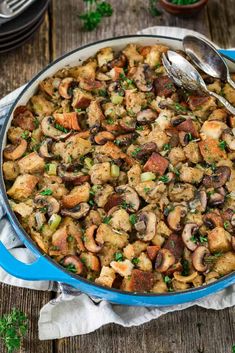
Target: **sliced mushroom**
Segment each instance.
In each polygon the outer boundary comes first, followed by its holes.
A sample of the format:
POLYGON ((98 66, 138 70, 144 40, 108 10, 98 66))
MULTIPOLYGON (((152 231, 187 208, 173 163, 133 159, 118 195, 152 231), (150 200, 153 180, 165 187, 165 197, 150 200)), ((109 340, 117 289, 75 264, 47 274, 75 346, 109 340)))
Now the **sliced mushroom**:
POLYGON ((214 192, 209 195, 209 198, 208 203, 210 207, 217 207, 223 204, 225 200, 225 195, 222 194, 218 192, 214 192))
POLYGON ((85 175, 81 173, 76 173, 73 171, 67 171, 66 166, 62 164, 58 166, 58 175, 61 177, 64 182, 72 182, 72 184, 78 186, 90 181, 90 177, 89 175, 85 175))
POLYGON ((116 194, 114 193, 109 196, 108 200, 104 206, 105 213, 106 212, 108 212, 113 209, 117 206, 121 205, 124 200, 124 199, 120 194, 116 194))
POLYGON ((146 157, 153 152, 156 152, 157 150, 157 146, 155 142, 149 142, 144 144, 140 147, 140 151, 136 153, 136 158, 141 160, 142 159, 146 157))
POLYGON ((149 66, 150 65, 144 64, 139 64, 134 73, 134 74, 131 75, 131 77, 134 81, 137 87, 140 91, 147 92, 151 91, 153 87, 153 78, 152 71, 149 66))
POLYGON ((98 227, 96 225, 92 225, 86 229, 84 240, 84 245, 87 250, 93 253, 99 252, 101 250, 102 246, 97 244, 95 241, 95 233, 98 227))
POLYGON ((156 112, 151 109, 147 109, 140 111, 137 115, 137 121, 141 124, 150 124, 154 122, 158 116, 157 112, 156 112))
POLYGON ((72 93, 74 86, 75 88, 76 82, 72 77, 66 77, 61 81, 58 89, 59 93, 63 98, 67 99, 71 99, 72 97, 72 93))
POLYGON ((35 217, 35 223, 36 223, 35 225, 37 230, 41 230, 43 225, 46 223, 46 219, 44 214, 41 212, 35 212, 34 219, 35 217))
POLYGON ((234 251, 235 251, 235 236, 232 236, 231 240, 231 244, 234 251))
POLYGON ((205 191, 206 190, 203 190, 196 192, 196 196, 195 199, 189 202, 189 205, 192 210, 197 210, 201 212, 205 212, 207 205, 207 195, 205 191))
POLYGON ((216 169, 215 173, 210 176, 206 175, 207 176, 204 176, 202 183, 208 188, 219 188, 223 186, 229 179, 231 174, 231 170, 229 167, 225 166, 221 166, 216 169))
POLYGON ((47 216, 51 216, 58 213, 60 209, 60 204, 55 198, 51 196, 47 196, 37 195, 34 199, 34 203, 40 208, 46 208, 46 213, 49 215, 47 216))
POLYGON ((176 116, 171 119, 171 125, 174 127, 178 126, 180 124, 186 120, 186 117, 184 116, 178 115, 176 116))
POLYGON ((80 204, 72 208, 68 209, 62 209, 61 211, 61 215, 64 216, 69 216, 74 219, 79 219, 86 216, 89 211, 90 208, 88 204, 84 202, 85 203, 80 203, 80 204))
POLYGON ((155 262, 155 269, 159 272, 166 272, 175 262, 175 258, 173 254, 167 249, 160 249, 157 254, 155 262))
POLYGON ((230 150, 235 151, 235 137, 233 133, 233 130, 227 129, 225 129, 221 137, 223 141, 225 141, 227 145, 230 150))
POLYGON ((216 227, 223 227, 223 222, 222 218, 218 213, 214 212, 209 212, 203 216, 203 221, 206 226, 210 229, 212 229, 216 227))
POLYGON ((72 265, 73 267, 73 272, 77 274, 81 274, 83 270, 83 265, 81 261, 77 256, 73 255, 68 255, 70 256, 66 256, 63 260, 63 265, 65 268, 67 267, 69 271, 69 265, 72 265))
POLYGON ((115 139, 114 135, 110 132, 106 131, 101 131, 96 134, 94 138, 95 142, 99 145, 103 145, 107 142, 109 141, 113 141, 115 139))
POLYGON ((124 203, 125 203, 124 207, 130 212, 134 212, 138 211, 140 204, 139 196, 138 195, 135 190, 128 185, 121 185, 116 188, 116 192, 121 195, 122 198, 124 203))
POLYGON ((195 271, 189 275, 188 276, 184 276, 180 274, 180 273, 176 271, 176 272, 173 273, 174 278, 178 281, 184 283, 189 283, 193 282, 193 281, 198 275, 199 274, 195 271))
POLYGON ((135 131, 136 127, 136 120, 133 118, 129 116, 127 116, 123 117, 119 122, 119 126, 120 125, 122 129, 128 132, 132 132, 135 131))
POLYGON ((107 66, 112 68, 115 67, 119 67, 121 68, 125 66, 127 61, 127 60, 126 56, 122 53, 119 55, 110 62, 107 65, 107 66))
POLYGON ((44 158, 50 159, 54 158, 54 155, 50 152, 53 142, 54 141, 50 138, 45 138, 47 139, 43 140, 39 149, 39 155, 44 158))
POLYGON ((205 262, 205 257, 210 255, 210 251, 204 246, 198 246, 194 251, 192 257, 192 263, 195 269, 199 272, 204 272, 207 270, 208 266, 205 262))
POLYGON ((137 237, 142 240, 144 241, 148 241, 152 240, 155 235, 156 231, 156 221, 157 221, 155 213, 148 211, 150 212, 141 212, 137 217, 137 221, 135 224, 135 228, 137 231, 137 237))
POLYGON ((167 220, 169 227, 173 230, 178 231, 182 229, 182 223, 181 225, 182 219, 186 216, 187 212, 187 208, 186 207, 181 205, 177 205, 169 214, 167 218, 167 220))
POLYGON ((42 131, 44 135, 50 137, 55 140, 60 140, 65 139, 71 135, 71 132, 67 133, 63 133, 59 130, 54 127, 54 118, 50 116, 44 117, 41 123, 42 131))
POLYGON ((5 158, 9 160, 16 160, 22 157, 25 152, 26 152, 27 148, 27 144, 26 140, 22 139, 20 139, 18 144, 16 145, 7 145, 5 148, 3 153, 5 158))
POLYGON ((185 245, 189 250, 193 251, 197 248, 197 244, 192 240, 193 235, 196 233, 199 228, 197 224, 195 223, 190 223, 186 224, 183 230, 182 235, 182 239, 185 245))
POLYGON ((115 143, 119 146, 123 147, 124 146, 129 146, 137 137, 138 136, 137 133, 133 133, 135 132, 127 134, 121 135, 120 135, 116 138, 115 143))

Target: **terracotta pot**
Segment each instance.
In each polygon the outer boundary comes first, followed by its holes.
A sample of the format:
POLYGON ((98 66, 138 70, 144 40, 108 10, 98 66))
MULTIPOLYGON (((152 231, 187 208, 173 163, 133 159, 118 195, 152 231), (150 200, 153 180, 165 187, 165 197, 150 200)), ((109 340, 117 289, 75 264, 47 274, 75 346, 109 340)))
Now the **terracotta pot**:
POLYGON ((183 17, 191 16, 198 13, 203 7, 207 4, 208 0, 200 0, 197 2, 193 4, 189 5, 179 5, 173 4, 167 0, 159 0, 160 5, 168 12, 175 15, 185 16, 183 17))

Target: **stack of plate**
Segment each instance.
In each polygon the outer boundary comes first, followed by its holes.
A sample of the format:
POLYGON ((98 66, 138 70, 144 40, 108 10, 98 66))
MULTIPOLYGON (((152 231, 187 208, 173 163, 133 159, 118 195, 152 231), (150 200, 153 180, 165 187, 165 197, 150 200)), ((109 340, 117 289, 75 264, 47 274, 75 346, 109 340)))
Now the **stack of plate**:
POLYGON ((20 46, 30 39, 35 32, 40 26, 43 22, 45 13, 49 4, 49 0, 36 0, 22 13, 17 17, 7 22, 0 24, 0 53, 4 53, 16 48, 20 46))

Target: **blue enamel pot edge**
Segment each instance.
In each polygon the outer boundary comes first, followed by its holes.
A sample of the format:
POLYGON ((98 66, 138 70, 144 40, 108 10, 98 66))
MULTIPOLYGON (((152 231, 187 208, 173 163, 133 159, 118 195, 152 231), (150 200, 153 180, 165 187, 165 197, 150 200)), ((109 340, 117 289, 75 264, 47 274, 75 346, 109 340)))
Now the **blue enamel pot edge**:
MULTIPOLYGON (((5 190, 2 169, 1 167, 0 174, 0 185, 7 214, 10 221, 16 232, 24 243, 36 256, 36 261, 31 264, 23 264, 14 258, 0 241, 0 266, 5 270, 14 276, 27 280, 51 280, 66 283, 92 296, 101 298, 109 301, 115 303, 127 305, 146 306, 167 306, 185 303, 196 300, 221 290, 235 283, 235 273, 232 273, 220 279, 215 282, 198 288, 194 288, 183 292, 175 292, 159 294, 143 294, 126 292, 119 290, 106 288, 91 282, 81 277, 72 274, 55 262, 48 256, 43 253, 24 230, 21 226, 14 213, 11 209, 8 200, 5 190)), ((127 38, 138 38, 142 37, 146 38, 169 39, 175 41, 182 42, 179 39, 152 35, 131 35, 103 40, 95 43, 86 45, 67 54, 58 59, 49 65, 32 79, 20 95, 12 107, 7 117, 1 132, 0 143, 1 154, 0 155, 0 163, 2 167, 2 154, 7 125, 12 113, 20 99, 40 75, 50 67, 64 58, 85 48, 89 48, 98 43, 104 43, 111 40, 114 41, 127 38)))

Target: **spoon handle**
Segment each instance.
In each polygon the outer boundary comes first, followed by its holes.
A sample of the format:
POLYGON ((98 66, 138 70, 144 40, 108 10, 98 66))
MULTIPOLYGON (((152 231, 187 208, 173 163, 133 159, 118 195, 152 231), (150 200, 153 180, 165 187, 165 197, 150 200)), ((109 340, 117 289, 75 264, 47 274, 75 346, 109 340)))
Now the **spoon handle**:
POLYGON ((223 104, 226 109, 232 114, 235 115, 235 107, 230 104, 225 98, 219 95, 214 92, 210 91, 211 92, 207 92, 212 96, 216 98, 219 102, 223 104))
POLYGON ((227 80, 227 81, 234 90, 235 88, 235 82, 232 80, 230 75, 228 75, 227 80))

